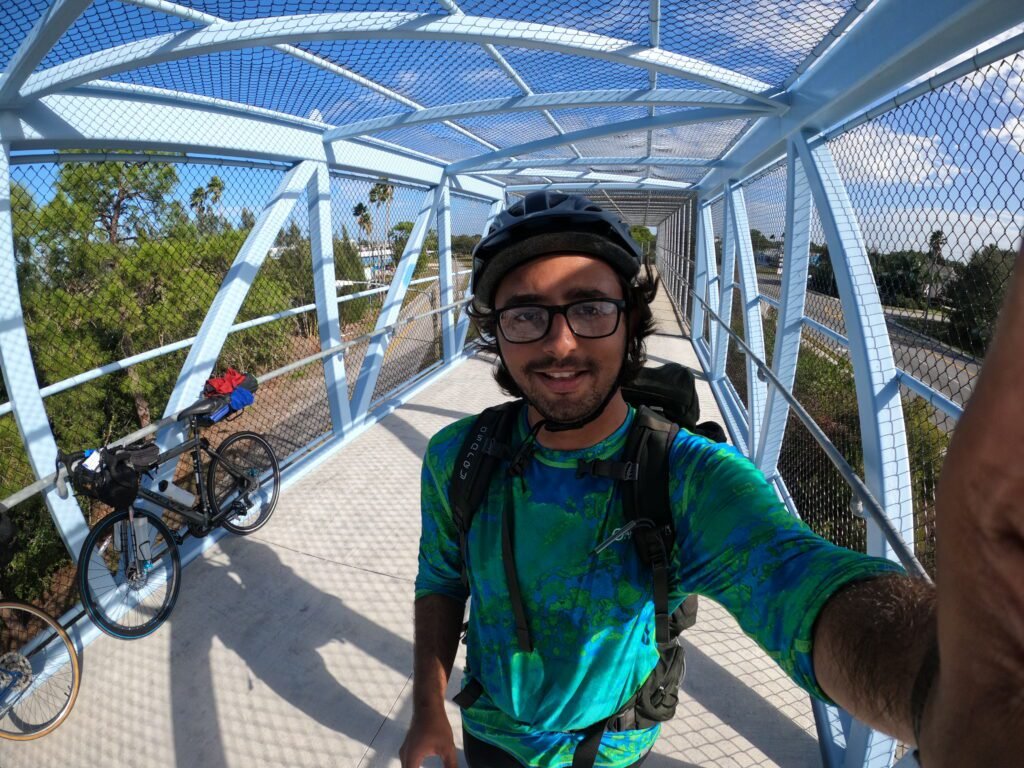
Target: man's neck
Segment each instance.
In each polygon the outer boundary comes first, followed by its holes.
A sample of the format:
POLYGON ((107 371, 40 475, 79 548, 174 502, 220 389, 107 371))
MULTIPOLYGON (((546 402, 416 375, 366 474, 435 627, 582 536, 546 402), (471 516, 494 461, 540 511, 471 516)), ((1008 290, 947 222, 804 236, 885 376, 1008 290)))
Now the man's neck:
MULTIPOLYGON (((622 397, 621 391, 615 394, 598 417, 582 427, 572 430, 551 432, 544 428, 538 433, 537 440, 543 447, 556 450, 576 450, 587 448, 600 442, 615 432, 624 422, 628 413, 628 406, 622 397)), ((528 423, 532 428, 542 417, 531 405, 528 409, 528 423)))

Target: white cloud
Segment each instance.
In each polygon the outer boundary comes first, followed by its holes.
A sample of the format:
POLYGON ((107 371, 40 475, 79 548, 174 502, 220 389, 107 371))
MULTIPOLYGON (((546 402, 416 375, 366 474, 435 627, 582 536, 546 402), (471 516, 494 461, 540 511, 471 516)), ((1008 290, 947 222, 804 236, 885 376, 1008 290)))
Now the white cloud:
POLYGON ((838 140, 840 147, 836 153, 841 172, 847 184, 864 183, 891 183, 910 184, 921 187, 945 187, 961 172, 936 136, 898 133, 882 122, 871 121, 845 135, 838 140))
POLYGON ((985 136, 993 138, 1011 147, 1016 147, 1018 151, 1024 152, 1024 122, 1018 115, 1010 118, 1000 127, 990 129, 984 133, 985 136))
POLYGON ((965 261, 976 250, 987 244, 994 244, 1003 249, 1014 250, 1019 247, 1024 229, 1024 212, 990 209, 983 211, 953 210, 935 207, 892 206, 884 209, 858 210, 858 217, 866 245, 884 252, 906 249, 926 250, 930 233, 941 229, 947 237, 946 256, 965 261))

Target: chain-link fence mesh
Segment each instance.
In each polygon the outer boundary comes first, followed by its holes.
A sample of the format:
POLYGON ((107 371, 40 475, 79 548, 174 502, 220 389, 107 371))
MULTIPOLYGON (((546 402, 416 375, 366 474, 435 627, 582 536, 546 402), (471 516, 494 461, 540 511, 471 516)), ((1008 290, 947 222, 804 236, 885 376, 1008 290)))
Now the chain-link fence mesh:
MULTIPOLYGON (((41 386, 53 385, 113 363, 120 368, 45 397, 44 403, 59 448, 68 452, 107 444, 162 417, 190 347, 236 255, 284 177, 284 169, 254 165, 175 163, 133 156, 117 159, 21 163, 12 165, 12 205, 19 284, 31 352, 41 386), (157 351, 155 356, 140 362, 118 362, 157 351)), ((378 180, 331 175, 333 248, 342 340, 352 340, 373 330, 394 272, 424 202, 425 189, 378 180)), ((229 366, 260 376, 321 351, 306 193, 300 194, 249 288, 235 322, 246 325, 230 333, 214 365, 217 372, 229 366)), ((265 434, 285 465, 334 432, 322 361, 315 361, 262 384, 253 407, 204 431, 213 445, 241 428, 265 434)), ((39 495, 12 510, 20 534, 1 589, 7 593, 63 607, 76 602, 70 561, 39 495)), ((393 335, 372 398, 378 401, 442 359, 439 314, 399 328, 393 335)), ((466 291, 470 253, 486 220, 488 203, 455 195, 452 215, 457 297, 466 291)), ((439 308, 437 229, 431 228, 398 320, 439 308)), ((12 415, 0 416, 0 497, 5 497, 34 480, 12 415)), ((368 344, 363 342, 344 352, 349 398, 358 380, 368 344)), ((97 502, 79 499, 90 524, 110 511, 97 502)), ((192 485, 190 459, 181 457, 174 478, 186 488, 192 485)), ((0 383, 0 403, 8 398, 0 383)))
POLYGON ((768 169, 755 176, 743 186, 755 264, 755 268, 759 295, 769 298, 776 302, 780 301, 781 277, 785 248, 785 231, 786 225, 785 204, 787 169, 784 163, 768 169))

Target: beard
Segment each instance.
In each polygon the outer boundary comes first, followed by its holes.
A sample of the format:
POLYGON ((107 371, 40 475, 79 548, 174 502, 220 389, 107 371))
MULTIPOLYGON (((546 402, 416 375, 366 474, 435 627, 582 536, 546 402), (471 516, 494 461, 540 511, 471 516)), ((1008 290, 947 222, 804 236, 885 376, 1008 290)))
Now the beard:
POLYGON ((621 365, 610 371, 606 365, 603 369, 594 360, 584 357, 576 357, 560 360, 550 357, 546 357, 528 363, 512 377, 528 402, 546 421, 566 424, 581 420, 593 414, 617 387, 621 365), (553 368, 563 368, 583 371, 585 376, 578 391, 565 394, 551 393, 537 379, 539 371, 553 368))

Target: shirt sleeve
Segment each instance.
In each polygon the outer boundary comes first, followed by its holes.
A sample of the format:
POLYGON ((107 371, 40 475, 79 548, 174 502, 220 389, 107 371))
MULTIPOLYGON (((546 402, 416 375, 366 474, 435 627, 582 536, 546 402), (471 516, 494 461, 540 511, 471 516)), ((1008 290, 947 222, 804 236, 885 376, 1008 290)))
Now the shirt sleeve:
POLYGON ((418 572, 415 584, 415 599, 432 594, 441 594, 463 602, 470 596, 461 579, 461 556, 458 533, 449 504, 447 490, 450 480, 452 461, 460 443, 461 430, 454 429, 458 423, 433 436, 424 458, 421 475, 421 532, 418 560, 418 572))
POLYGON ((723 605, 738 621, 743 631, 754 639, 798 685, 819 699, 829 700, 816 681, 812 661, 813 626, 823 606, 836 591, 849 583, 903 570, 898 564, 835 546, 819 536, 788 511, 758 469, 732 447, 709 442, 698 436, 685 435, 673 446, 670 489, 677 540, 676 572, 679 589, 704 595, 723 605))

